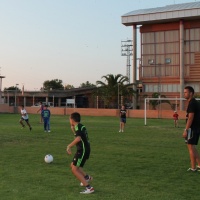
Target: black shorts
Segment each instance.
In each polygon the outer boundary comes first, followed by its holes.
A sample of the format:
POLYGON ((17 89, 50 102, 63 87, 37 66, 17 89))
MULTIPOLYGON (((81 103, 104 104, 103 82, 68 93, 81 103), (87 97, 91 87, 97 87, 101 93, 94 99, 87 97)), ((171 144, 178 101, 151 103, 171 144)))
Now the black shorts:
POLYGON ((21 116, 21 120, 23 120, 27 122, 29 122, 29 119, 25 119, 22 117, 21 116))
POLYGON ((83 167, 87 159, 89 159, 90 153, 90 152, 77 151, 75 155, 74 156, 73 161, 72 161, 74 166, 81 167, 83 167))
POLYGON ((198 143, 198 142, 200 135, 200 128, 190 128, 189 130, 188 128, 187 135, 187 144, 197 145, 198 143))
POLYGON ((120 118, 120 122, 125 123, 126 123, 126 118, 120 118))

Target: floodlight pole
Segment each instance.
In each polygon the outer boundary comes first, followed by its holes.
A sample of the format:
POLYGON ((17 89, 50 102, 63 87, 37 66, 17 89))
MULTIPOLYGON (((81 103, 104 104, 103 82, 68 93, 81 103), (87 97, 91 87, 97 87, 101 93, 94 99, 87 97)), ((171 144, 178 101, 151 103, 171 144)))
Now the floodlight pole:
POLYGON ((133 54, 133 40, 128 40, 128 39, 125 41, 121 41, 121 56, 126 56, 127 58, 126 73, 127 78, 128 76, 128 83, 130 83, 130 65, 131 67, 130 60, 130 56, 134 55, 133 54))

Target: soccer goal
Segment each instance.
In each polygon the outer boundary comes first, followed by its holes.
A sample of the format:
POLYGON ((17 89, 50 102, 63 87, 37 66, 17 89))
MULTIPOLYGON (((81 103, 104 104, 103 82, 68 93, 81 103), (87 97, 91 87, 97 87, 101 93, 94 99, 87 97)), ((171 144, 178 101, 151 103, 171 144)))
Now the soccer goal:
POLYGON ((160 97, 156 98, 145 98, 144 103, 144 125, 147 125, 147 111, 151 110, 150 109, 150 105, 153 110, 157 110, 157 118, 162 118, 162 110, 165 110, 167 106, 168 108, 166 109, 176 111, 178 110, 179 102, 181 101, 185 101, 185 99, 183 98, 165 98, 160 97))
MULTIPOLYGON (((144 103, 144 125, 147 125, 147 111, 151 110, 150 109, 150 105, 151 105, 152 109, 157 110, 157 118, 162 118, 162 110, 165 110, 167 106, 166 107, 166 103, 168 105, 168 110, 178 111, 178 109, 180 101, 184 101, 187 99, 183 98, 165 98, 160 97, 156 98, 145 98, 144 103), (165 102, 165 105, 162 104, 164 104, 165 102)), ((196 98, 196 100, 200 101, 200 98, 196 98)))

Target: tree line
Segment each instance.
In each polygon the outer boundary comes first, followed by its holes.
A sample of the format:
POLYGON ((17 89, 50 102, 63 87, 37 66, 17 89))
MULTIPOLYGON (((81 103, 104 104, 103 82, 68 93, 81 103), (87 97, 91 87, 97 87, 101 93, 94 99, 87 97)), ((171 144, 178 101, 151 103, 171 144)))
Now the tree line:
MULTIPOLYGON (((123 98, 123 102, 131 102, 132 96, 136 93, 128 83, 128 77, 121 74, 114 75, 112 74, 108 74, 106 75, 101 77, 102 80, 100 80, 96 81, 96 84, 93 84, 88 81, 85 82, 80 84, 79 88, 93 88, 93 92, 92 93, 95 98, 97 96, 105 103, 103 104, 107 106, 105 107, 116 107, 117 101, 119 104, 119 96, 120 98, 120 102, 122 102, 122 98, 123 98)), ((41 87, 41 91, 60 90, 67 90, 75 88, 73 87, 75 86, 69 84, 64 86, 62 80, 58 79, 54 79, 52 80, 47 80, 43 82, 43 87, 41 87)), ((12 87, 4 88, 4 91, 22 91, 16 86, 10 86, 12 87)))

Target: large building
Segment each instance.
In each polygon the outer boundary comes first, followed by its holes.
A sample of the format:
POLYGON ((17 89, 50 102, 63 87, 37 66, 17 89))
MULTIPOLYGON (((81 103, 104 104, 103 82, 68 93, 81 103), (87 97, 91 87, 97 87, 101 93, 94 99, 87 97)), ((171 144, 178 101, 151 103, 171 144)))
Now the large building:
MULTIPOLYGON (((200 94, 200 2, 195 2, 193 3, 177 4, 154 8, 137 10, 130 12, 122 16, 122 23, 126 26, 132 26, 133 32, 133 83, 136 83, 137 63, 137 30, 139 27, 141 41, 140 45, 141 53, 139 71, 139 79, 143 85, 143 91, 141 95, 151 96, 151 94, 157 92, 168 97, 183 97, 183 90, 186 85, 189 85, 193 86, 196 92, 200 94)), ((180 100, 180 109, 183 110, 183 102, 180 100)))

